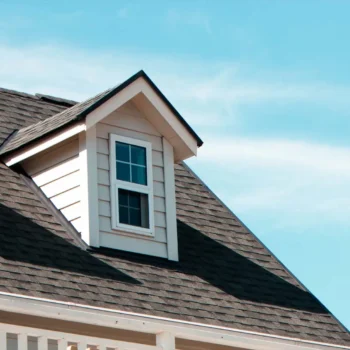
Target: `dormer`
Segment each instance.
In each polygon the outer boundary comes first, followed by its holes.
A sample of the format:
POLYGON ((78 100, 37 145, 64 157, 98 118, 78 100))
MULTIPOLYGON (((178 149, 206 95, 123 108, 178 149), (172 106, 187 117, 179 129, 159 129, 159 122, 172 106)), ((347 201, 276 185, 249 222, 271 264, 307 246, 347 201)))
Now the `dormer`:
POLYGON ((92 247, 105 247, 166 258, 170 260, 178 260, 174 164, 196 155, 197 149, 203 143, 200 139, 144 72, 140 71, 122 84, 91 99, 75 105, 52 117, 14 133, 0 149, 0 155, 8 166, 21 165, 56 208, 74 227, 86 244, 92 247))

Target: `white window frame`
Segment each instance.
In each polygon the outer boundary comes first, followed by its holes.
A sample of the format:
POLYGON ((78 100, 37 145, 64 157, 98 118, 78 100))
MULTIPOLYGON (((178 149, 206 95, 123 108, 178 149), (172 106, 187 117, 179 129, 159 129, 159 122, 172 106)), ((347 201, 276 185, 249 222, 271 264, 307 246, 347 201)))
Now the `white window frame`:
POLYGON ((153 191, 152 157, 152 144, 149 142, 122 136, 114 134, 110 134, 110 177, 111 209, 112 229, 114 230, 146 235, 149 236, 154 236, 154 214, 153 191), (146 149, 146 163, 147 185, 142 185, 117 179, 116 174, 116 158, 115 143, 117 142, 122 142, 131 145, 143 147, 146 149), (119 209, 118 190, 121 189, 143 193, 148 195, 149 226, 149 228, 145 228, 141 227, 124 224, 119 222, 119 209))

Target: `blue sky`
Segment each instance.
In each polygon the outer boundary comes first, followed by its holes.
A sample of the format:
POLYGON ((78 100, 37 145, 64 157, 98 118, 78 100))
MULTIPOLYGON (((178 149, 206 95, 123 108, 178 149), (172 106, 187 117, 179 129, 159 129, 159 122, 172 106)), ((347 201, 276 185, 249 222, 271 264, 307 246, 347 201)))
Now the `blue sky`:
POLYGON ((209 186, 316 296, 349 328, 350 324, 350 253, 350 75, 349 71, 350 51, 348 46, 350 1, 266 1, 262 0, 248 1, 103 1, 17 2, 12 0, 0 2, 0 86, 33 93, 38 92, 81 100, 118 83, 142 68, 146 71, 203 139, 205 143, 197 158, 189 161, 190 166, 209 186))

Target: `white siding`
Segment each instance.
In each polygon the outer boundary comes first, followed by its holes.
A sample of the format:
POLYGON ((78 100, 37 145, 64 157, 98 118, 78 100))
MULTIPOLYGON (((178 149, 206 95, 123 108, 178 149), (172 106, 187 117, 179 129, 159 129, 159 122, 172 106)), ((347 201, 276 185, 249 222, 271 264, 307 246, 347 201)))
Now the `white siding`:
POLYGON ((166 219, 165 196, 163 155, 162 137, 152 125, 144 118, 139 110, 132 103, 128 103, 97 124, 97 155, 98 177, 98 200, 100 239, 101 246, 111 246, 140 253, 167 257, 166 239, 166 219), (152 146, 154 205, 155 236, 151 237, 112 230, 111 217, 110 187, 109 164, 109 134, 114 134, 133 138, 150 142, 152 146))
POLYGON ((74 137, 66 142, 28 160, 23 164, 24 168, 43 192, 62 213, 76 228, 80 233, 81 201, 79 170, 79 145, 78 138, 74 137))

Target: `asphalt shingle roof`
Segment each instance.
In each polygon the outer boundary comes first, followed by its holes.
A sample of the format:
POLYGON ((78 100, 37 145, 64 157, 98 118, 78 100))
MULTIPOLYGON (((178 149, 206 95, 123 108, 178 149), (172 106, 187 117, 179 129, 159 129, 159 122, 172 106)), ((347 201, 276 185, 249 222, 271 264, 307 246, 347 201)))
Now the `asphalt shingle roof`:
MULTIPOLYGON (((308 340, 345 345, 350 345, 350 335, 322 304, 303 287, 239 220, 236 216, 229 211, 185 164, 175 165, 177 212, 180 262, 173 262, 162 259, 110 249, 83 249, 59 221, 50 208, 20 174, 0 162, 0 291, 47 298, 208 324, 308 340)), ((0 134, 3 140, 16 128, 40 122, 63 109, 62 105, 46 102, 35 96, 0 90, 0 134)))
POLYGON ((91 106, 97 101, 107 94, 111 90, 107 90, 83 102, 76 104, 69 108, 65 108, 58 113, 59 114, 52 115, 48 118, 41 120, 34 124, 23 127, 16 131, 9 138, 0 149, 0 155, 19 148, 51 132, 55 131, 64 126, 67 126, 71 122, 75 121, 79 114, 91 106))
POLYGON ((0 88, 0 144, 2 144, 7 137, 15 130, 27 127, 44 120, 68 108, 62 105, 46 101, 37 96, 6 89, 0 88))

